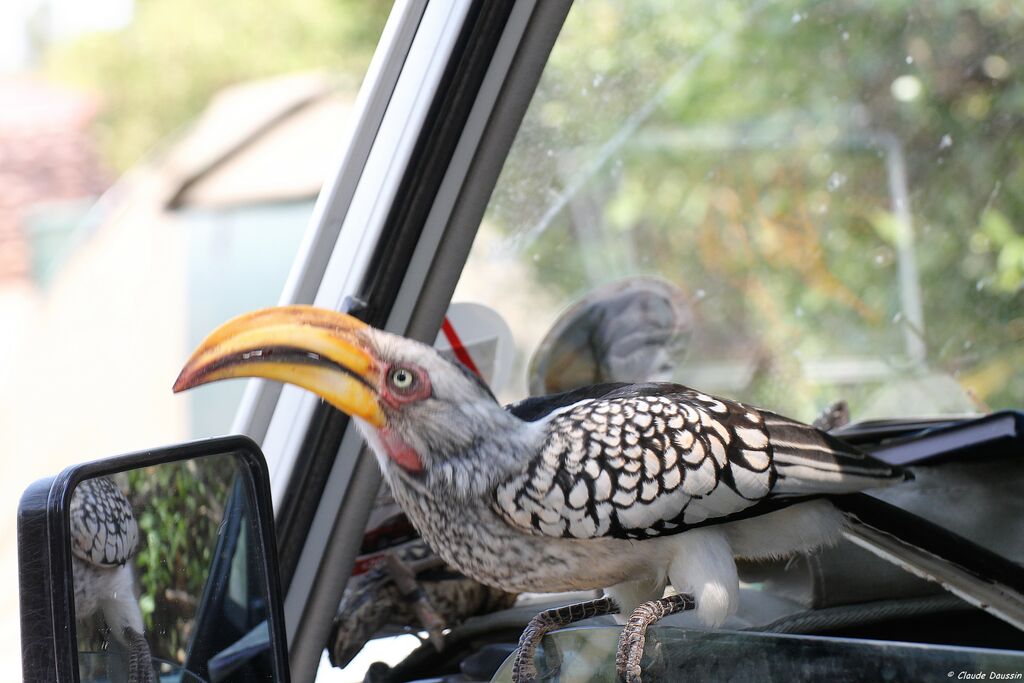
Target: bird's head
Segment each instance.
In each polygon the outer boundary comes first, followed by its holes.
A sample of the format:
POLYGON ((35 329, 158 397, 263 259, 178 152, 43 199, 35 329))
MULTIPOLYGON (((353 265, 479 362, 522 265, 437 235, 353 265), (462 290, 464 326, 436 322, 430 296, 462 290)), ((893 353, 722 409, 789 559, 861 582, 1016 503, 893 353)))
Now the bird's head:
POLYGON ((419 342, 378 330, 348 315, 315 307, 294 305, 264 309, 239 316, 214 330, 198 347, 182 370, 172 389, 177 392, 218 380, 243 377, 259 377, 294 384, 315 393, 355 419, 384 466, 410 480, 437 486, 454 485, 466 478, 459 460, 480 461, 476 450, 508 429, 515 429, 517 420, 503 410, 483 382, 460 365, 448 361, 433 348, 419 342))

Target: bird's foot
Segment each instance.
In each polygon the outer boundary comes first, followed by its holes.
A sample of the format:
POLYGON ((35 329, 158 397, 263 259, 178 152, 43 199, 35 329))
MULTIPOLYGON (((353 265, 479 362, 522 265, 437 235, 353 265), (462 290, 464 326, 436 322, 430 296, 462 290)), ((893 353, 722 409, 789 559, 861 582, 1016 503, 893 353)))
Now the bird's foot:
POLYGON ((819 415, 811 424, 817 429, 828 432, 844 426, 850 422, 850 412, 848 404, 845 400, 840 400, 831 404, 824 410, 819 415))
POLYGON ((156 678, 150 648, 143 634, 137 632, 129 627, 124 627, 124 634, 128 655, 127 677, 128 683, 156 683, 156 678))
POLYGON ((610 596, 542 611, 530 621, 520 638, 512 669, 512 680, 516 683, 532 683, 537 680, 538 674, 534 660, 537 648, 545 634, 553 630, 587 618, 619 613, 619 606, 610 596))
POLYGON ((646 640, 646 631, 650 625, 671 614, 694 609, 696 605, 692 595, 680 593, 643 603, 631 614, 620 637, 616 658, 616 672, 618 681, 629 683, 641 683, 640 664, 646 640))
POLYGON ((411 604, 413 610, 428 633, 428 639, 438 652, 442 651, 444 647, 443 633, 447 625, 444 619, 430 602, 427 593, 418 582, 416 578, 416 572, 395 553, 390 552, 385 554, 385 566, 394 583, 401 593, 402 599, 411 604))

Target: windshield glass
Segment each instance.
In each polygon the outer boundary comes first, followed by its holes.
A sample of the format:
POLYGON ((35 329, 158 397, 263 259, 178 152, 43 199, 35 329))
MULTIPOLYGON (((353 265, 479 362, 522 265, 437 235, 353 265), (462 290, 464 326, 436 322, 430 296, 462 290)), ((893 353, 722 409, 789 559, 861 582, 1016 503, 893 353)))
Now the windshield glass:
MULTIPOLYGON (((737 683, 771 680, 827 681, 831 680, 858 681, 930 680, 978 678, 977 672, 983 672, 992 678, 1014 679, 1024 660, 1020 653, 1003 650, 985 650, 969 648, 772 634, 726 632, 705 632, 672 628, 654 628, 648 635, 643 679, 651 683, 692 679, 697 671, 701 680, 725 680, 737 683)), ((614 655, 621 630, 613 627, 564 629, 549 634, 539 657, 540 681, 574 681, 614 680, 614 655)), ((498 683, 512 680, 510 657, 493 680, 498 683)))
POLYGON ((515 333, 519 357, 505 400, 597 380, 669 379, 809 420, 831 401, 847 399, 854 419, 980 412, 1024 404, 1024 108, 1024 40, 1024 9, 1009 0, 894 2, 695 2, 584 0, 575 3, 552 53, 489 205, 454 300, 480 301, 500 311, 515 333), (662 354, 640 368, 616 344, 654 324, 635 344, 662 354))

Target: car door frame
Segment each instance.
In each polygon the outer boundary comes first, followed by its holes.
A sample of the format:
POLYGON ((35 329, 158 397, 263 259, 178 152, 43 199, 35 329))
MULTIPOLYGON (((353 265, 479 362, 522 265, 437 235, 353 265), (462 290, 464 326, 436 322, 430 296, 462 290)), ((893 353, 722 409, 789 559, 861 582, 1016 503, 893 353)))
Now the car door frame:
MULTIPOLYGON (((431 342, 440 326, 497 179, 570 6, 571 0, 411 0, 396 3, 356 105, 356 118, 338 168, 324 188, 280 302, 309 303, 351 313, 377 327, 431 342)), ((346 416, 302 390, 255 381, 248 387, 234 427, 261 442, 271 470, 291 670, 295 681, 312 681, 381 481, 379 469, 346 416)))

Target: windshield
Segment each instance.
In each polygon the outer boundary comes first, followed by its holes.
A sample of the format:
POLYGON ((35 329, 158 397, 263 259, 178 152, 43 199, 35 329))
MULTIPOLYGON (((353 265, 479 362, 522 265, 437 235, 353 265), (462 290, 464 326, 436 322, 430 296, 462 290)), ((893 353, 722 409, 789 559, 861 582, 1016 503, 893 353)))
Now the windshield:
POLYGON ((604 349, 631 334, 652 315, 629 315, 634 290, 661 289, 652 299, 671 313, 655 332, 665 356, 641 372, 575 372, 581 379, 669 379, 809 420, 831 401, 848 400, 854 419, 982 412, 1024 404, 1024 165, 1023 13, 1019 4, 1003 0, 899 2, 694 2, 585 0, 573 4, 498 182, 454 299, 485 303, 499 311, 514 330, 519 354, 513 384, 502 392, 507 400, 572 384, 559 374, 579 359, 579 348, 603 336, 604 349), (590 342, 571 341, 573 328, 590 342))
MULTIPOLYGON (((649 659, 644 670, 644 680, 653 682, 686 680, 699 671, 701 680, 725 680, 735 683, 772 680, 831 681, 892 681, 956 679, 969 680, 982 671, 993 679, 1015 679, 1024 659, 1018 652, 943 646, 772 634, 725 632, 654 628, 648 636, 649 659)), ((621 629, 604 627, 563 629, 548 635, 540 658, 540 679, 547 681, 574 681, 614 680, 614 654, 621 629)), ((493 680, 498 683, 512 680, 510 657, 493 680)))

